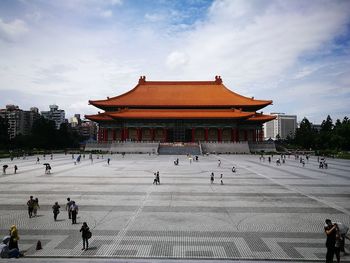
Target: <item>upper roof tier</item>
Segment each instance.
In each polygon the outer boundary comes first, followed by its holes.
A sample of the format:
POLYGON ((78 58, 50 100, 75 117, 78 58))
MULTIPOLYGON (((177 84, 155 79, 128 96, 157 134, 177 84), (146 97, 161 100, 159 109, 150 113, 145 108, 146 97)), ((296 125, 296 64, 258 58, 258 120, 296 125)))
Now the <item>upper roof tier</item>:
POLYGON ((145 76, 141 76, 138 83, 135 88, 121 95, 103 100, 90 100, 89 103, 101 109, 110 110, 121 107, 148 108, 182 108, 211 107, 218 108, 222 107, 243 108, 248 108, 252 110, 258 110, 272 103, 272 100, 257 100, 243 96, 231 91, 222 84, 222 80, 220 76, 216 76, 214 81, 146 81, 145 76))

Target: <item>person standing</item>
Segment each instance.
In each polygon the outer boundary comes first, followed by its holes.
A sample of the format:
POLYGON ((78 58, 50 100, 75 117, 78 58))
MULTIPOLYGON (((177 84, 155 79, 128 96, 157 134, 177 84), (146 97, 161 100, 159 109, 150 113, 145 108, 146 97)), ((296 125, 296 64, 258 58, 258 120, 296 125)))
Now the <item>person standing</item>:
POLYGON ((33 208, 33 214, 36 218, 37 212, 37 210, 40 208, 38 198, 35 198, 33 208))
POLYGON ((33 196, 30 196, 30 198, 27 202, 28 212, 29 218, 31 218, 33 214, 34 205, 34 201, 33 196))
POLYGON ((72 215, 72 224, 76 224, 76 220, 78 212, 78 207, 75 202, 76 201, 73 201, 71 206, 70 208, 72 215))
POLYGON ((14 165, 14 174, 16 174, 18 169, 17 165, 14 165))
POLYGON ((221 185, 225 184, 223 182, 223 174, 221 174, 220 177, 221 181, 221 185))
POLYGON ((340 254, 343 241, 342 238, 341 234, 338 227, 336 227, 335 245, 334 251, 336 256, 337 262, 338 263, 340 263, 340 254))
POLYGON ((109 166, 110 162, 110 158, 107 159, 107 163, 109 166))
POLYGON ((72 215, 70 208, 73 203, 73 199, 72 201, 68 196, 67 201, 65 209, 66 207, 66 211, 68 211, 68 218, 71 219, 71 215, 72 215))
POLYGON ((215 183, 214 182, 214 174, 212 171, 210 178, 211 184, 215 183))
POLYGON ((54 217, 55 222, 57 219, 57 215, 61 212, 59 211, 60 207, 58 203, 59 202, 54 202, 56 203, 52 206, 54 217))
POLYGON ((327 236, 326 243, 327 252, 326 255, 326 263, 332 263, 333 261, 335 251, 336 235, 336 231, 337 225, 332 223, 330 219, 326 219, 325 221, 326 225, 325 224, 324 230, 327 236))
POLYGON ((19 249, 18 246, 18 242, 19 238, 18 231, 16 227, 16 225, 12 225, 9 230, 10 236, 9 247, 10 251, 12 249, 19 249))
POLYGON ((83 224, 80 230, 81 233, 82 231, 83 246, 82 250, 88 250, 88 244, 89 246, 88 241, 89 237, 91 237, 89 228, 86 222, 83 222, 83 224))

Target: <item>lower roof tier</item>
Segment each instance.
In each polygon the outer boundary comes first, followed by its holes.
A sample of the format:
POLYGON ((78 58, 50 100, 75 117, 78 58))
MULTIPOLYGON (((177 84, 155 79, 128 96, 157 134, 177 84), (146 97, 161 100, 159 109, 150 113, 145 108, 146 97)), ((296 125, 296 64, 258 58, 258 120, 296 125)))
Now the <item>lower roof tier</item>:
POLYGON ((100 113, 96 115, 85 115, 85 118, 97 122, 111 121, 121 119, 232 119, 239 120, 239 119, 251 121, 266 122, 275 119, 275 116, 260 114, 262 113, 250 112, 246 112, 234 109, 124 109, 117 111, 100 113))

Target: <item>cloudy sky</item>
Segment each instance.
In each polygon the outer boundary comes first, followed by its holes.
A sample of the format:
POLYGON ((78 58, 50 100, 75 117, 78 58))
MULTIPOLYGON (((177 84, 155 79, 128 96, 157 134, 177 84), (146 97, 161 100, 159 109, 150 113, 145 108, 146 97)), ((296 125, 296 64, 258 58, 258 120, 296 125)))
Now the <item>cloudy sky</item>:
POLYGON ((17 104, 24 110, 36 105, 41 110, 47 110, 50 104, 56 104, 65 110, 68 118, 75 113, 88 114, 97 113, 98 109, 88 104, 88 99, 102 99, 120 94, 134 87, 140 75, 145 75, 148 80, 214 80, 214 75, 221 75, 225 85, 232 90, 246 96, 253 96, 258 99, 273 99, 273 105, 265 108, 264 112, 281 112, 298 115, 300 121, 304 116, 315 123, 320 123, 329 113, 333 119, 350 116, 350 1, 324 0, 295 1, 253 0, 100 0, 0 0, 0 108, 4 108, 6 104, 17 104))

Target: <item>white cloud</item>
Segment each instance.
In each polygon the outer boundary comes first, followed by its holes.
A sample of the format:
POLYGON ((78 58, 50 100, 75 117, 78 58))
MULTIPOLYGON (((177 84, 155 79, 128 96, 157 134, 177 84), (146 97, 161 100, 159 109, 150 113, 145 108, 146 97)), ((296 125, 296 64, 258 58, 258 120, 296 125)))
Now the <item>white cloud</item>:
MULTIPOLYGON (((24 41, 0 43, 0 90, 11 89, 36 96, 43 92, 54 98, 61 108, 66 108, 71 115, 79 112, 83 114, 97 112, 96 108, 87 105, 88 99, 101 99, 128 91, 136 85, 139 76, 144 75, 151 80, 211 80, 216 75, 221 75, 226 86, 243 95, 252 96, 258 99, 274 99, 274 105, 270 107, 275 111, 305 114, 309 111, 315 116, 320 112, 318 118, 326 112, 337 114, 344 114, 344 108, 336 107, 336 103, 346 105, 349 98, 349 65, 343 61, 349 61, 349 53, 338 54, 336 58, 328 58, 333 51, 335 38, 346 33, 349 18, 350 1, 244 1, 232 1, 226 0, 214 1, 208 12, 192 24, 185 23, 186 14, 178 10, 147 10, 141 16, 134 10, 122 10, 125 6, 122 1, 64 1, 63 5, 67 19, 54 20, 62 14, 59 3, 55 2, 53 10, 34 9, 39 14, 46 14, 39 19, 46 22, 37 24, 15 18, 6 23, 0 20, 0 39, 18 39, 21 35, 24 41), (331 93, 329 107, 325 107, 326 102, 325 95, 331 93)), ((1 96, 0 103, 5 105, 7 96, 1 96)))
POLYGON ((176 68, 185 66, 189 61, 189 59, 188 55, 182 52, 174 51, 167 56, 166 63, 169 68, 174 69, 176 68))
POLYGON ((145 15, 145 19, 151 22, 158 22, 163 20, 166 18, 161 14, 152 14, 146 13, 145 15))
POLYGON ((113 16, 113 11, 111 10, 102 10, 104 11, 100 11, 102 12, 100 13, 102 17, 109 18, 113 16))
POLYGON ((0 39, 2 39, 8 41, 13 41, 17 40, 24 34, 28 31, 28 29, 25 22, 19 19, 16 19, 12 21, 7 23, 5 22, 0 18, 0 39))

